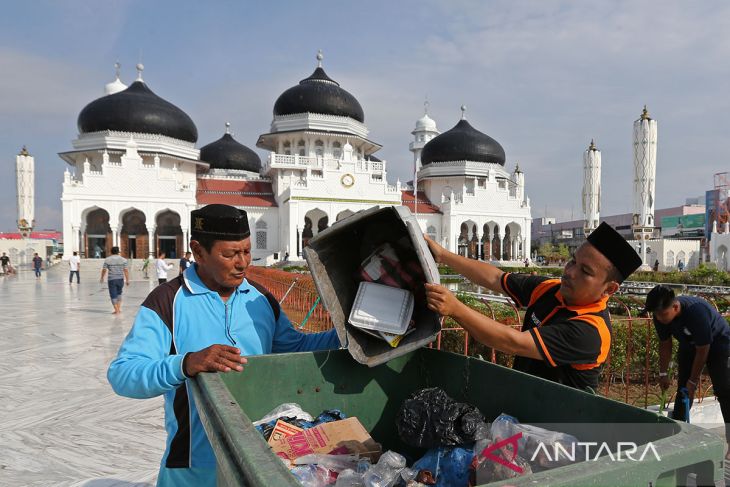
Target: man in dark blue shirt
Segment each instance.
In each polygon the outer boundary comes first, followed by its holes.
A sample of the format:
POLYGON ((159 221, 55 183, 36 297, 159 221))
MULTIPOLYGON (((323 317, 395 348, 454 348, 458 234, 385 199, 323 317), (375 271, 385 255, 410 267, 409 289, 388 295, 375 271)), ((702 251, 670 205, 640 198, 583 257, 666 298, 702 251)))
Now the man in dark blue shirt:
MULTIPOLYGON (((660 341, 659 345, 660 385, 663 391, 670 386, 670 379, 667 372, 672 350, 672 336, 679 342, 677 357, 678 369, 678 391, 683 388, 687 389, 691 406, 700 376, 705 364, 707 364, 715 395, 718 399, 726 426, 726 440, 730 442, 730 428, 728 424, 730 417, 730 327, 725 319, 704 299, 688 296, 676 296, 673 290, 666 286, 658 285, 651 290, 646 299, 646 310, 653 313, 654 325, 660 341)), ((683 420, 688 416, 684 403, 676 400, 672 418, 683 420)))

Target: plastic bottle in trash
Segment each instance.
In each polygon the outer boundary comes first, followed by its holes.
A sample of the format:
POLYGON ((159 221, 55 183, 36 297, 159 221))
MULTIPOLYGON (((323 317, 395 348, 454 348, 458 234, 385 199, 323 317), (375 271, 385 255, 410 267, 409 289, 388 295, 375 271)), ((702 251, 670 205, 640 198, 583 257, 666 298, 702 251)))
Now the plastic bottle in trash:
POLYGON ((365 487, 391 487, 397 483, 400 478, 400 473, 406 466, 406 459, 401 455, 392 451, 388 451, 382 455, 376 465, 372 467, 363 475, 363 479, 365 487))
POLYGON ((364 487, 363 479, 363 475, 351 469, 346 469, 339 473, 337 480, 334 487, 364 487))

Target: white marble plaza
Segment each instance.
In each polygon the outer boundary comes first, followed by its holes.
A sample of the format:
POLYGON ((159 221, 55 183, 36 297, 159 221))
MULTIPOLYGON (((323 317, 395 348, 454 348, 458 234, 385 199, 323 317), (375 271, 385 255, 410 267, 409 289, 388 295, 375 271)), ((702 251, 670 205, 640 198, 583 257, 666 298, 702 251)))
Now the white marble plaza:
POLYGON ((131 285, 124 290, 125 299, 121 316, 113 316, 106 286, 99 283, 100 261, 82 264, 81 283, 69 285, 67 263, 62 263, 52 268, 37 281, 30 269, 21 269, 17 276, 0 278, 0 411, 0 486, 47 486, 122 487, 154 485, 164 445, 162 398, 135 400, 115 396, 106 379, 106 369, 130 328, 138 306, 157 282, 143 280, 138 260, 133 266, 131 285))

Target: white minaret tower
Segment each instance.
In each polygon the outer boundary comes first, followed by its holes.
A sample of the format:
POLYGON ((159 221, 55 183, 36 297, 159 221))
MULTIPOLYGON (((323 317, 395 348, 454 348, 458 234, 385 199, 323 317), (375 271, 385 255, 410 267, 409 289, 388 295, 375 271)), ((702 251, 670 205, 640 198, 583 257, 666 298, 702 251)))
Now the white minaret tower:
POLYGON ((23 146, 22 150, 16 157, 16 177, 17 199, 17 206, 18 216, 17 220, 18 230, 24 238, 28 238, 34 225, 34 158, 30 155, 25 146, 23 146))
POLYGON ((583 155, 583 159, 584 179, 582 197, 582 206, 584 217, 584 232, 587 237, 599 224, 601 183, 601 153, 597 148, 592 139, 590 145, 583 155))
POLYGON ((639 120, 634 121, 633 128, 634 172, 634 198, 632 227, 635 239, 641 241, 641 255, 643 266, 648 266, 646 259, 646 241, 651 238, 654 230, 654 209, 656 166, 657 122, 650 117, 645 105, 639 120))
MULTIPOLYGON (((415 129, 411 132, 415 139, 409 144, 409 149, 414 155, 414 178, 417 171, 421 169, 421 162, 420 160, 421 152, 426 143, 435 137, 440 134, 434 120, 430 118, 428 114, 429 103, 426 99, 424 103, 424 114, 416 123, 415 129)), ((414 179, 415 184, 416 179, 414 179)))

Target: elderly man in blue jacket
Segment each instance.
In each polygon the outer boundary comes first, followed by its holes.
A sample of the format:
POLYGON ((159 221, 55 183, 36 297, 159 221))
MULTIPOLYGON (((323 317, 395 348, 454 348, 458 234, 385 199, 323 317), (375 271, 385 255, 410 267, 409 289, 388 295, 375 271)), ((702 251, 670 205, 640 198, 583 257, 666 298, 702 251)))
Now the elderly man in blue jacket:
POLYGON ((115 392, 123 396, 141 399, 164 395, 165 425, 168 436, 158 478, 159 486, 216 486, 216 460, 186 382, 199 373, 241 371, 247 362, 245 356, 283 352, 324 350, 341 347, 335 330, 316 334, 306 334, 296 331, 274 297, 263 287, 245 278, 245 272, 251 261, 250 233, 246 212, 227 205, 210 205, 191 212, 192 233, 190 245, 195 257, 195 264, 178 277, 155 288, 143 302, 130 332, 121 346, 117 358, 110 364, 107 377, 115 392))

